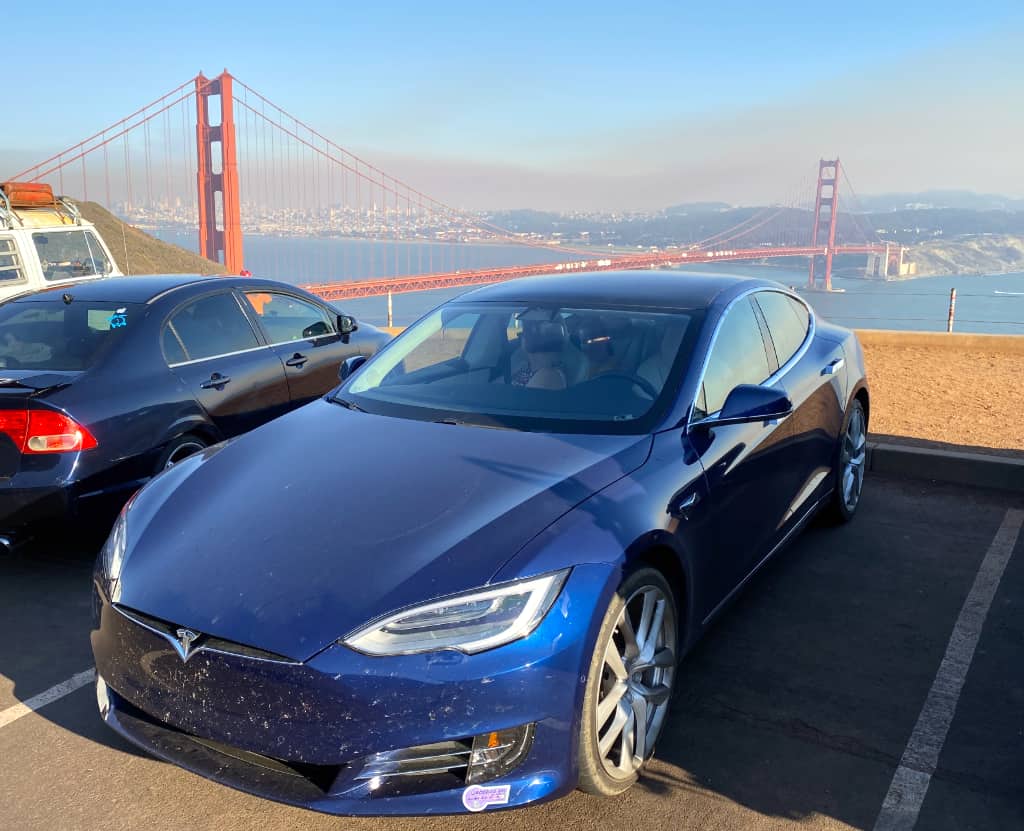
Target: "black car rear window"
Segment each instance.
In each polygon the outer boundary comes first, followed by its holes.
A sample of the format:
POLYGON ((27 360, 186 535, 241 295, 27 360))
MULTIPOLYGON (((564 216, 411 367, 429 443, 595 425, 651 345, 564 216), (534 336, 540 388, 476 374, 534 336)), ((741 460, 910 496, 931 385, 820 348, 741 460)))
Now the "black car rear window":
POLYGON ((114 348, 128 330, 140 320, 144 307, 140 304, 75 301, 70 303, 21 301, 0 306, 0 368, 63 371, 79 371, 88 369, 114 348))

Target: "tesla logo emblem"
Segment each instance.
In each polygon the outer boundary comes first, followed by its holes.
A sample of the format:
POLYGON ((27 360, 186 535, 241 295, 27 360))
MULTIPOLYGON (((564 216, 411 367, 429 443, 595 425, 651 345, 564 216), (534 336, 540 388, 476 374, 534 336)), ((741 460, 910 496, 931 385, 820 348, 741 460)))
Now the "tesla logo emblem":
POLYGON ((200 636, 200 634, 186 628, 179 628, 176 632, 177 641, 174 644, 176 650, 181 657, 183 661, 187 661, 193 653, 193 645, 200 636))

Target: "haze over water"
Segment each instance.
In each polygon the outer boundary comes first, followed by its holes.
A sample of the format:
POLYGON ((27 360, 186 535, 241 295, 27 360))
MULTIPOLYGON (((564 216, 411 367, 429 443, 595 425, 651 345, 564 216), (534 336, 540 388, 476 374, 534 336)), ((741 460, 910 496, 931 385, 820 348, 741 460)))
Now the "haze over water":
MULTIPOLYGON (((850 327, 931 331, 945 331, 951 287, 957 289, 955 331, 1024 335, 1024 272, 993 275, 954 275, 885 282, 836 277, 832 283, 844 293, 827 294, 819 292, 803 294, 815 309, 830 320, 850 327)), ((246 265, 253 274, 296 284, 335 282, 429 272, 440 272, 581 259, 581 254, 512 245, 428 243, 247 235, 245 239, 246 265)), ((800 289, 807 282, 807 267, 771 266, 735 263, 715 266, 692 266, 686 271, 743 274, 774 280, 800 289)), ((438 304, 469 290, 461 288, 393 295, 394 325, 407 325, 438 304)), ((386 300, 383 296, 343 301, 337 304, 358 318, 377 325, 386 323, 386 300)), ((196 234, 173 231, 155 231, 155 236, 196 251, 196 234)))

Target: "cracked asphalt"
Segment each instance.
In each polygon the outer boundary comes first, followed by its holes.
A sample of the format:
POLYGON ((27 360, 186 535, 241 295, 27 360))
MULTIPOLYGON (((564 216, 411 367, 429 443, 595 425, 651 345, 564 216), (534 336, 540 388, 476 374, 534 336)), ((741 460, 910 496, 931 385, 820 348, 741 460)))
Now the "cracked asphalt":
MULTIPOLYGON (((41 829, 257 829, 263 830, 364 829, 658 829, 871 829, 945 653, 951 632, 984 557, 1008 509, 1024 507, 1021 496, 875 476, 868 481, 860 513, 851 525, 838 529, 814 525, 758 575, 683 665, 673 710, 653 763, 639 785, 618 799, 602 800, 577 793, 553 803, 501 814, 424 819, 346 819, 316 814, 250 797, 137 753, 100 724, 91 684, 5 724, 3 713, 92 666, 88 640, 90 555, 59 551, 0 561, 0 830, 41 829)), ((1024 542, 1021 535, 993 600, 950 728, 915 827, 919 829, 1024 829, 1024 542)))

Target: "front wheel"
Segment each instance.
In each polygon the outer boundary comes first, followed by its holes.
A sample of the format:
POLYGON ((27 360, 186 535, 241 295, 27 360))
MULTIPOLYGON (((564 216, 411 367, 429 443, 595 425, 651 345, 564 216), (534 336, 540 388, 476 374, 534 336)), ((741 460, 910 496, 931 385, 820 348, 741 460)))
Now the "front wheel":
POLYGON ((611 796, 627 790, 637 779, 640 771, 651 756, 669 710, 678 660, 678 619, 673 591, 661 573, 653 568, 641 568, 628 576, 613 597, 604 616, 591 663, 584 698, 579 741, 580 789, 593 794, 611 796))

